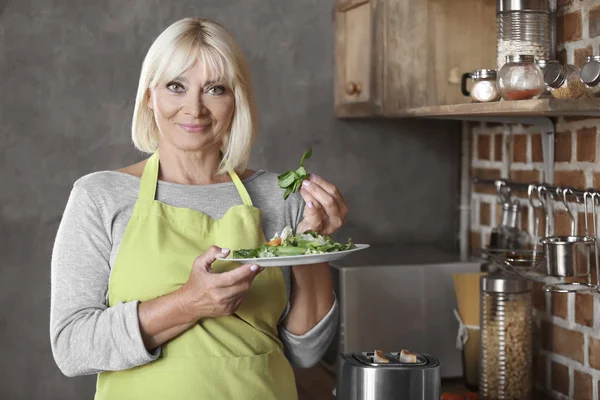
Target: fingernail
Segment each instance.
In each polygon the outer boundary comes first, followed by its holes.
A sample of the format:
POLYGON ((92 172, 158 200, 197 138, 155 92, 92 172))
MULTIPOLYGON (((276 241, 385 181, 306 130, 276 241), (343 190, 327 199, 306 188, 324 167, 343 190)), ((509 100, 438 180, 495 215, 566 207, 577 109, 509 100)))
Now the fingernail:
POLYGON ((222 248, 221 251, 223 254, 227 254, 230 250, 226 248, 222 248))
POLYGON ((317 178, 318 177, 314 174, 310 174, 310 176, 309 174, 310 180, 315 181, 317 178))
POLYGON ((306 187, 310 186, 311 182, 308 180, 304 180, 302 183, 303 186, 306 187))
POLYGON ((256 265, 251 265, 250 270, 254 272, 255 272, 260 268, 256 265))
POLYGON ((313 208, 314 206, 312 202, 313 201, 309 201, 307 204, 308 208, 313 208))

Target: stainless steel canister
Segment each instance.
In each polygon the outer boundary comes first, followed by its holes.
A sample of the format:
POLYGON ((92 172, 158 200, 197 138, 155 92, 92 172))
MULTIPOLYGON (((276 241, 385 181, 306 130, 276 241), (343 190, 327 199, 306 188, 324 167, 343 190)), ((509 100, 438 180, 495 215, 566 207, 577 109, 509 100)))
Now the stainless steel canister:
POLYGON ((481 328, 479 394, 482 400, 502 399, 507 400, 526 400, 531 399, 532 380, 532 354, 531 315, 532 311, 531 294, 532 282, 514 275, 496 274, 481 277, 480 282, 481 328))
POLYGON ((548 0, 497 0, 497 69, 499 70, 506 61, 506 56, 519 54, 534 56, 535 60, 548 59, 552 56, 551 47, 551 15, 548 0))

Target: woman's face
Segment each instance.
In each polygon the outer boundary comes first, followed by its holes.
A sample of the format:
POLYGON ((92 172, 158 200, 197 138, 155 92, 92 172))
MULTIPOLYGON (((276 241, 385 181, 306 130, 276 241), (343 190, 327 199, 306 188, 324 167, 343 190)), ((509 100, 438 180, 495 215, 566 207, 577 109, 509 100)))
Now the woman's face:
POLYGON ((220 150, 223 135, 229 130, 235 107, 234 95, 231 88, 227 87, 226 83, 213 80, 207 74, 203 65, 197 62, 192 67, 176 78, 151 90, 148 106, 153 110, 156 123, 160 132, 160 144, 186 151, 193 151, 220 150))

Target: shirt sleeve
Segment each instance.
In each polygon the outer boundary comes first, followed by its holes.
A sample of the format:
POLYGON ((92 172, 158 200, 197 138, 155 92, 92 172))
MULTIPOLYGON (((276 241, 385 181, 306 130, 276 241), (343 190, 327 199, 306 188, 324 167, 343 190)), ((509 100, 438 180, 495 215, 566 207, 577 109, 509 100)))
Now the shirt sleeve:
POLYGON ((140 332, 137 306, 139 302, 135 301, 108 306, 107 297, 110 274, 110 256, 112 245, 109 233, 111 228, 105 225, 100 211, 88 193, 76 183, 71 193, 58 230, 53 249, 51 264, 51 290, 50 337, 54 359, 63 373, 68 376, 76 376, 97 373, 103 371, 123 370, 148 363, 158 358, 160 354, 160 348, 153 354, 146 350, 140 332))
POLYGON ((296 335, 288 331, 280 323, 279 328, 279 335, 283 343, 286 356, 293 366, 304 368, 308 368, 316 365, 326 352, 336 333, 339 316, 339 308, 337 298, 334 298, 334 304, 326 315, 309 331, 302 335, 296 335))

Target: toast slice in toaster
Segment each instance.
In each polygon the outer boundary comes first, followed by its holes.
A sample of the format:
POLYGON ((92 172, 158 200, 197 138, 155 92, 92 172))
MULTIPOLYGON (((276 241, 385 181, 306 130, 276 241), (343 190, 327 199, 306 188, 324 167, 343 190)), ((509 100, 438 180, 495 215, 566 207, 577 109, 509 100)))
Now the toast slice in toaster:
POLYGON ((373 362, 376 363, 389 363, 389 359, 384 355, 383 351, 379 350, 375 350, 374 353, 373 358, 373 362))
POLYGON ((405 363, 415 363, 417 362, 417 358, 416 354, 411 354, 408 350, 402 349, 399 355, 399 361, 405 363))

